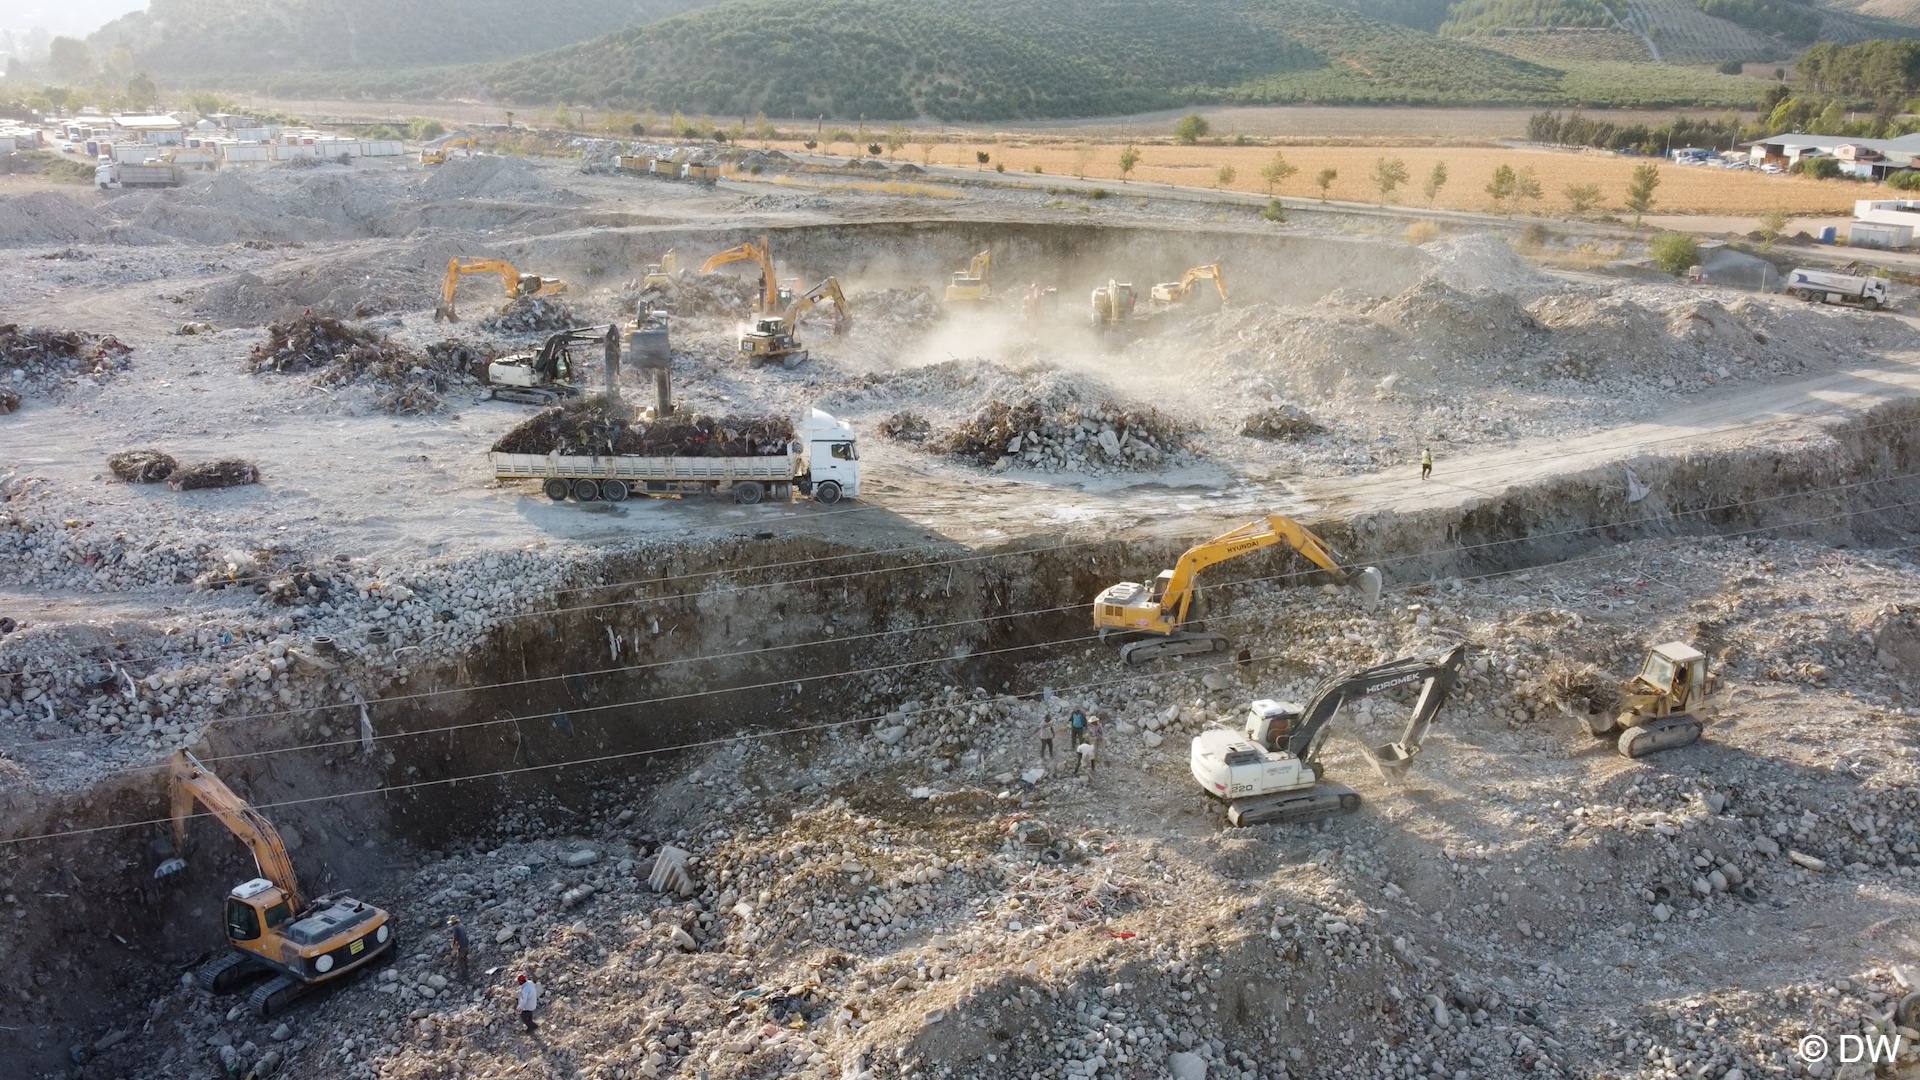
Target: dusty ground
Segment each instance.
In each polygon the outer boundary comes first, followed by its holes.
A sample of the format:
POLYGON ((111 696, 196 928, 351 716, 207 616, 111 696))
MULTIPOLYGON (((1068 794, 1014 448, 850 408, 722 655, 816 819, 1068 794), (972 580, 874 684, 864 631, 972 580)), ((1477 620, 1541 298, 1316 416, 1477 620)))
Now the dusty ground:
MULTIPOLYGON (((724 683, 779 644, 847 633, 820 613, 863 605, 840 685, 744 738, 635 763, 586 799, 531 797, 430 849, 344 807, 297 856, 397 915, 410 953, 387 972, 264 1025, 174 982, 207 938, 235 861, 215 858, 142 901, 177 917, 134 943, 113 1019, 77 999, 80 948, 27 937, 67 923, 12 820, 5 873, 20 993, 0 1007, 0 1034, 47 1076, 559 1076, 1712 1076, 1793 1073, 1795 1039, 1885 1023, 1912 981, 1911 877, 1920 845, 1912 759, 1917 632, 1904 402, 1920 383, 1911 321, 1627 277, 1546 275, 1491 236, 1452 234, 1416 246, 1368 219, 1306 214, 1283 227, 1212 208, 985 190, 938 198, 841 179, 686 188, 543 163, 476 160, 441 169, 230 173, 183 193, 70 199, 39 191, 0 206, 1 320, 113 334, 133 347, 124 367, 0 369, 25 405, 0 419, 0 611, 20 624, 0 641, 0 746, 19 823, 226 728, 270 760, 290 743, 347 748, 376 731, 313 718, 357 698, 432 698, 436 664, 474 687, 502 678, 483 659, 545 613, 588 602, 620 556, 691 605, 693 641, 675 645, 674 604, 639 605, 562 649, 561 672, 623 664, 626 649, 700 660, 724 683), (1001 291, 1060 280, 1060 320, 943 310, 941 263, 870 251, 844 277, 856 323, 845 339, 803 322, 813 359, 793 371, 739 365, 725 283, 684 281, 674 325, 676 397, 699 412, 831 410, 860 433, 866 492, 841 507, 649 502, 579 507, 491 481, 483 449, 528 413, 443 370, 333 383, 248 369, 269 322, 309 309, 346 317, 408 349, 525 347, 538 339, 480 328, 495 299, 471 285, 457 327, 430 321, 437 272, 450 254, 500 254, 571 279, 581 322, 613 321, 657 235, 810 226, 926 224, 928 243, 969 251, 1004 221, 1297 244, 1298 266, 1221 251, 1233 302, 1142 312, 1138 334, 1104 343, 1082 325, 1083 282, 1105 275, 1018 238, 1001 247, 1001 291), (1226 831, 1185 773, 1186 737, 1262 696, 1305 696, 1319 676, 1467 640, 1475 672, 1405 787, 1383 788, 1342 740, 1327 765, 1369 803, 1326 827, 1226 831), (1157 569, 1116 558, 1279 508, 1377 549, 1395 586, 1377 615, 1263 572, 1221 593, 1212 617, 1253 654, 1249 666, 1128 671, 1084 636, 1080 572, 1102 581, 1157 569), (738 596, 669 568, 698 554, 720 576, 751 536, 963 567, 989 613, 1003 587, 1032 629, 983 643, 955 633, 951 581, 856 601, 818 553, 779 563, 780 617, 740 637, 738 596), (1734 691, 1704 744, 1640 764, 1605 753, 1576 720, 1653 640, 1700 641, 1734 691), (1473 570, 1474 507, 1500 506, 1503 539, 1639 521, 1618 545, 1473 570), (217 492, 115 482, 106 457, 151 445, 185 462, 244 458, 262 482, 217 492), (1098 776, 1031 779, 1040 713, 1076 704, 1106 721, 1098 776), (960 459, 941 447, 982 427, 995 402, 1036 409, 1019 445, 960 459), (476 931, 476 986, 446 988, 435 927, 456 912, 476 931), (1017 546, 1061 545, 1056 581, 1000 582, 978 568, 1017 546), (653 895, 642 872, 662 841, 696 853, 692 896, 653 895), (318 633, 363 656, 377 628, 399 647, 390 664, 327 670, 304 659, 318 633), (505 976, 529 968, 548 989, 541 1037, 516 1034, 505 976), (1284 407, 1319 430, 1273 441, 1240 434, 1249 415, 1284 407), (1704 513, 1724 538, 1633 540, 1704 513), (382 408, 395 383, 422 388, 423 414, 382 408), (924 423, 925 442, 879 433, 903 412, 924 423), (1415 477, 1420 448, 1436 448, 1435 481, 1415 477), (1777 515, 1754 505, 1811 489, 1777 515), (994 665, 976 690, 961 662, 994 665)), ((329 764, 273 779, 289 801, 359 788, 329 764)), ((1380 742, 1400 714, 1383 706, 1342 721, 1354 736, 1380 742)), ((781 274, 834 273, 824 239, 781 274)), ((104 800, 88 823, 126 821, 137 800, 104 800)), ((111 851, 137 865, 145 832, 111 851)))

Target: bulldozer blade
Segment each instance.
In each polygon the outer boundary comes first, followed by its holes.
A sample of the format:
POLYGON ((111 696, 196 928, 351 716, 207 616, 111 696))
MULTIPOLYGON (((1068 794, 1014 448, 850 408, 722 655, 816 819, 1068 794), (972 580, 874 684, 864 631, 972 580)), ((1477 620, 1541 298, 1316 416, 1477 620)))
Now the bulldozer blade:
POLYGON ((1698 740, 1703 730, 1701 722, 1693 716, 1681 714, 1650 721, 1642 725, 1629 728, 1620 735, 1617 745, 1618 753, 1629 758, 1637 758, 1661 751, 1689 745, 1698 740))
POLYGON ((1361 569, 1351 577, 1351 585, 1362 594, 1364 609, 1371 612, 1377 609, 1383 589, 1383 577, 1379 568, 1370 566, 1361 569))
POLYGON ((1420 751, 1420 746, 1394 742, 1367 749, 1367 756, 1384 781, 1393 782, 1403 778, 1420 751))
POLYGON ((177 857, 171 857, 161 863, 154 871, 153 878, 159 880, 184 871, 187 865, 184 859, 177 857))

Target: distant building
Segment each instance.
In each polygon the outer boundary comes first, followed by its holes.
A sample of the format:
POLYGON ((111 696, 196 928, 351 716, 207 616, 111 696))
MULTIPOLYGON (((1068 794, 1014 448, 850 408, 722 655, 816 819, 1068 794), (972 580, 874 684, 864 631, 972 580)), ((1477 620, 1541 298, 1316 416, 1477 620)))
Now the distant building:
POLYGON ((125 141, 135 141, 152 145, 182 145, 185 135, 185 126, 178 118, 168 115, 116 115, 109 118, 116 142, 125 141))
POLYGON ((1813 157, 1830 157, 1839 162, 1843 174, 1863 179, 1882 180, 1890 173, 1913 168, 1916 155, 1920 155, 1920 134, 1911 134, 1892 139, 1867 139, 1839 136, 1823 136, 1795 132, 1782 134, 1755 141, 1748 149, 1752 166, 1771 165, 1785 169, 1813 157))
POLYGON ((1883 200, 1857 200, 1854 207, 1854 218, 1849 234, 1849 245, 1887 248, 1903 248, 1911 246, 1916 227, 1920 227, 1920 199, 1887 199, 1883 200))

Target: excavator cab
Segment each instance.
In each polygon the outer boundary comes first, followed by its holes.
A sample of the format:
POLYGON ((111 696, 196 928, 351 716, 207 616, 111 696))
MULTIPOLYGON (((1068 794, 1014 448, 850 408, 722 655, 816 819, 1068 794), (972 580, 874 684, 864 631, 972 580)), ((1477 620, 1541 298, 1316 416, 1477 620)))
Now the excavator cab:
POLYGON ((226 900, 227 937, 238 947, 258 951, 257 943, 263 934, 275 931, 292 918, 292 909, 286 894, 266 878, 255 878, 236 886, 226 900))
POLYGON ((1304 714, 1304 706, 1297 703, 1279 701, 1272 699, 1258 699, 1251 703, 1246 725, 1246 738, 1263 747, 1285 746, 1293 730, 1304 714))

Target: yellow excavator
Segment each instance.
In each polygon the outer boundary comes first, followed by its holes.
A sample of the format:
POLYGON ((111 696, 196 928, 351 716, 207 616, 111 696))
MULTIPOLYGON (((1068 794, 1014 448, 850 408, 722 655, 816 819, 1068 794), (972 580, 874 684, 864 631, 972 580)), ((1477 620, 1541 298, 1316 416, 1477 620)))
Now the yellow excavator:
POLYGON ((1227 292, 1221 267, 1217 263, 1189 268, 1178 282, 1156 284, 1151 288, 1150 295, 1152 300, 1167 303, 1179 303, 1188 299, 1197 281, 1212 280, 1223 305, 1227 302, 1227 292))
POLYGON ((701 274, 712 273, 722 266, 735 262, 751 260, 757 263, 761 277, 760 283, 762 294, 754 310, 756 314, 768 315, 779 312, 793 302, 792 290, 780 287, 771 257, 767 239, 764 235, 756 242, 750 241, 711 256, 698 268, 701 274))
POLYGON ((460 277, 473 274, 495 274, 501 280, 507 301, 522 297, 558 295, 567 292, 567 284, 559 279, 521 273, 509 262, 503 259, 454 257, 449 260, 441 291, 441 298, 435 312, 435 321, 458 321, 455 300, 460 277))
POLYGON ((1123 330, 1131 319, 1137 299, 1134 287, 1131 283, 1121 283, 1110 279, 1107 285, 1091 290, 1091 325, 1096 330, 1123 330))
POLYGON ((802 314, 823 302, 831 302, 834 308, 833 331, 836 337, 846 334, 853 323, 843 293, 835 278, 830 277, 798 298, 780 315, 757 317, 752 329, 741 335, 738 351, 754 366, 777 362, 788 368, 796 367, 807 359, 808 354, 796 337, 797 321, 802 314))
POLYGON ((451 150, 455 148, 464 148, 471 152, 477 145, 477 139, 471 136, 461 136, 443 141, 437 147, 421 150, 421 162, 424 166, 442 164, 449 160, 451 150))
POLYGON ((671 287, 679 268, 677 252, 670 248, 658 263, 648 263, 642 281, 643 290, 663 291, 671 287))
POLYGON ((992 301, 992 292, 990 280, 991 264, 991 253, 989 249, 982 251, 973 257, 967 270, 955 272, 945 291, 945 302, 950 303, 977 304, 992 301))
POLYGON ((1120 582, 1101 592, 1093 603, 1093 624, 1101 640, 1125 638, 1120 657, 1132 666, 1162 657, 1198 654, 1226 649, 1226 636, 1186 625, 1188 613, 1197 588, 1196 577, 1206 567, 1284 542, 1326 572, 1336 583, 1359 590, 1369 611, 1377 605, 1383 582, 1378 568, 1368 567, 1350 571, 1341 566, 1335 553, 1317 536, 1290 518, 1276 514, 1249 523, 1185 551, 1172 570, 1162 571, 1153 582, 1120 582))
MULTIPOLYGON (((301 893, 285 844, 272 823, 185 750, 177 751, 170 764, 173 839, 176 852, 184 851, 188 820, 197 801, 252 851, 259 876, 233 887, 225 901, 225 928, 230 950, 200 966, 195 977, 202 988, 218 993, 235 992, 255 983, 247 1007, 264 1019, 275 1014, 309 991, 341 980, 393 954, 395 934, 387 911, 346 896, 326 896, 310 901, 301 893)), ((185 870, 185 860, 177 855, 159 866, 156 878, 185 870)))

